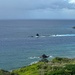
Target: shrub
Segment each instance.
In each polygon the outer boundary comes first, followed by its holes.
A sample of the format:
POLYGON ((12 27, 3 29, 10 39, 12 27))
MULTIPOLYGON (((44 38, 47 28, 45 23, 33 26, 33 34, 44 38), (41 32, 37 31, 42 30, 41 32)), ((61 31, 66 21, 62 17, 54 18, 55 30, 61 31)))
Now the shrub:
POLYGON ((10 72, 4 70, 0 70, 0 75, 11 75, 10 72))

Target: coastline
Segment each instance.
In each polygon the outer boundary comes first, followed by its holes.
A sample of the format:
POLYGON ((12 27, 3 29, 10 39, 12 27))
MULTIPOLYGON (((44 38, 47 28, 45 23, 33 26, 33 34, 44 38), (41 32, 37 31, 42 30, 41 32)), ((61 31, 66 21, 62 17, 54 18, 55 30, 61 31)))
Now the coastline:
POLYGON ((71 75, 71 73, 74 73, 72 75, 74 75, 75 73, 75 69, 74 71, 75 67, 75 58, 65 58, 57 57, 55 58, 54 58, 48 62, 38 62, 31 65, 25 66, 21 68, 10 71, 0 70, 0 75, 57 75, 57 73, 60 73, 58 75, 60 74, 61 75, 65 74, 66 75, 71 75), (64 74, 62 74, 62 73, 63 73, 64 74))

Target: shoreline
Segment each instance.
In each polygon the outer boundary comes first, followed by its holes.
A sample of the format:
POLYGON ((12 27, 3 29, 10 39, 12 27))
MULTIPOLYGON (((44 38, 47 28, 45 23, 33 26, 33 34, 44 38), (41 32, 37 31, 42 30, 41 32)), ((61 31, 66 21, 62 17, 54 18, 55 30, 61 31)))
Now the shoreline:
MULTIPOLYGON (((40 71, 38 71, 44 69, 42 70, 46 73, 46 75, 47 75, 47 73, 51 70, 51 72, 49 73, 53 73, 52 69, 50 67, 54 68, 56 72, 58 70, 54 67, 57 67, 59 72, 59 70, 62 70, 64 69, 64 75, 65 73, 66 72, 64 67, 67 67, 67 65, 71 67, 75 68, 75 58, 68 58, 60 57, 56 57, 54 58, 48 62, 38 62, 31 65, 29 65, 16 69, 10 71, 0 70, 0 75, 41 75, 41 73, 39 74, 40 71), (61 67, 61 68, 60 69, 60 67, 61 67), (47 72, 45 72, 45 71, 46 71, 47 72), (2 73, 4 74, 1 74, 2 73)), ((75 75, 75 70, 74 73, 75 75)), ((61 73, 60 75, 62 75, 61 73)), ((71 71, 72 71, 72 70, 71 69, 71 71)), ((67 71, 67 73, 68 73, 68 72, 67 71)), ((42 73, 42 75, 43 75, 43 74, 42 73)), ((51 75, 52 74, 50 74, 50 75, 51 75)), ((56 74, 55 73, 55 75, 56 75, 56 74)))

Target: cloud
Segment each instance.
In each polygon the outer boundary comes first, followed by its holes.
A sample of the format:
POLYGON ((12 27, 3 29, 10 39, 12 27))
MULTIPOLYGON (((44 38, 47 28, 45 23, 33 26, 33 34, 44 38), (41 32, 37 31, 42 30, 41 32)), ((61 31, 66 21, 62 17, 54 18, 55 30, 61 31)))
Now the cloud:
POLYGON ((36 19, 34 18, 38 19, 36 18, 41 19, 39 18, 44 19, 42 18, 47 19, 62 18, 75 18, 74 15, 75 17, 75 0, 0 0, 0 18, 4 18, 2 19, 6 18, 10 19, 11 18, 15 19, 13 18, 20 19, 33 19, 31 18, 36 19))
POLYGON ((75 0, 69 0, 69 3, 75 4, 75 0))
POLYGON ((70 9, 75 9, 75 4, 73 4, 75 1, 75 0, 10 0, 12 1, 8 0, 3 0, 1 1, 0 2, 0 8, 7 9, 21 10, 29 10, 42 9, 49 9, 47 8, 54 9, 61 9, 65 8, 70 9))

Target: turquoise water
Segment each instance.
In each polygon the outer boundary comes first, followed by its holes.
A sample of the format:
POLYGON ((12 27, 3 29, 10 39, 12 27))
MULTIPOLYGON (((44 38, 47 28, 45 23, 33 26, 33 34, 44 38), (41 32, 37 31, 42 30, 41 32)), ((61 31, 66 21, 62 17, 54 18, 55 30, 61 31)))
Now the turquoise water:
POLYGON ((0 68, 2 69, 9 70, 16 69, 20 67, 28 65, 41 59, 38 57, 42 55, 42 54, 46 54, 50 56, 49 59, 51 59, 57 56, 66 57, 75 58, 75 30, 71 28, 74 26, 75 26, 75 20, 1 20, 0 23, 0 68), (35 35, 37 34, 38 32, 40 35, 41 36, 37 38, 35 35), (34 37, 31 37, 32 36, 34 37))

